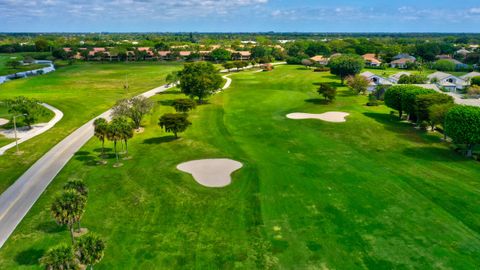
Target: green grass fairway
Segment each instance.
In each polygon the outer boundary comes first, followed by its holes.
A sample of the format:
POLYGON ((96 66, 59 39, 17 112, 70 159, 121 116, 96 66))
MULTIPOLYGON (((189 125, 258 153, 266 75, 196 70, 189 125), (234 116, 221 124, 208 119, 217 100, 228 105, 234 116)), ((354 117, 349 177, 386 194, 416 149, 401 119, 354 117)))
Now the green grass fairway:
POLYGON ((158 116, 173 109, 165 105, 182 94, 172 92, 154 97, 158 104, 152 116, 144 120, 146 132, 135 136, 129 145, 133 159, 124 161, 124 167, 113 169, 113 156, 106 167, 97 165, 100 143, 93 139, 72 159, 33 208, 0 252, 0 265, 6 269, 40 269, 36 262, 45 250, 60 243, 69 243, 69 231, 56 225, 48 212, 54 196, 68 179, 83 179, 91 189, 88 204, 82 224, 90 230, 103 236, 107 242, 105 258, 95 269, 438 269, 477 269, 480 263, 480 167, 478 162, 468 160, 456 154, 434 134, 421 132, 391 117, 387 107, 365 107, 366 97, 353 96, 342 87, 335 104, 325 105, 316 92, 319 81, 339 81, 327 73, 315 73, 296 66, 281 66, 270 72, 233 74, 233 87, 209 99, 210 104, 198 107, 190 116, 193 126, 176 141, 157 126, 158 116), (223 189, 210 189, 198 185, 191 176, 177 171, 174 166, 184 161, 219 157, 229 158, 243 162, 244 167, 234 174, 233 184, 223 189), (329 123, 316 120, 289 120, 284 115, 293 112, 323 113, 328 111, 341 111, 350 113, 346 123, 329 123))
MULTIPOLYGON (((164 84, 164 79, 169 72, 181 68, 179 64, 141 63, 131 63, 127 64, 121 63, 111 64, 89 63, 81 63, 76 65, 64 67, 55 72, 40 76, 12 81, 0 85, 0 100, 22 95, 45 102, 61 110, 64 114, 63 119, 52 129, 20 145, 24 155, 20 156, 13 155, 12 149, 0 158, 0 193, 4 190, 41 156, 64 137, 89 120, 110 108, 119 99, 134 95, 164 84), (123 90, 123 86, 127 73, 130 87, 128 91, 123 90)), ((0 144, 5 143, 6 139, 2 138, 0 144)))

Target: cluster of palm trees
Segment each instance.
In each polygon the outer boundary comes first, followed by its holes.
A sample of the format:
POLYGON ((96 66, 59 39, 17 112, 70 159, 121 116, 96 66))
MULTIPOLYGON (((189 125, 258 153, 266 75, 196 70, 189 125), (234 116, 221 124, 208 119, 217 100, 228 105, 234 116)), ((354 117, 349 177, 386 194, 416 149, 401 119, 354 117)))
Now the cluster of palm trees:
POLYGON ((77 232, 81 232, 81 228, 80 221, 85 211, 88 194, 88 189, 84 182, 80 180, 69 180, 64 187, 64 192, 57 196, 51 206, 50 211, 57 224, 68 227, 71 237, 72 245, 68 245, 64 244, 48 250, 40 260, 40 262, 47 270, 62 269, 78 269, 80 264, 86 265, 93 269, 93 265, 97 263, 103 258, 105 247, 105 242, 99 237, 92 234, 88 234, 75 239, 74 228, 77 224, 77 232))
POLYGON ((119 161, 119 155, 117 149, 117 143, 119 142, 124 143, 125 147, 125 152, 128 157, 128 140, 133 137, 134 133, 134 125, 125 117, 115 117, 109 122, 104 118, 98 118, 93 122, 94 128, 94 133, 97 138, 102 142, 102 150, 101 154, 103 158, 105 154, 105 140, 113 141, 114 146, 114 150, 117 162, 118 165, 119 161))

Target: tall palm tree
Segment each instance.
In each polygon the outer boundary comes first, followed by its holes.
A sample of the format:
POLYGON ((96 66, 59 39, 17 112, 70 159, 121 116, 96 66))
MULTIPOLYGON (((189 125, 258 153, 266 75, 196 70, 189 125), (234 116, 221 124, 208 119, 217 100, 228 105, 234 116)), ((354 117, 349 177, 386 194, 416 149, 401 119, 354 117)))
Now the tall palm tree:
POLYGON ((68 190, 56 197, 54 201, 51 206, 51 215, 59 225, 67 225, 71 235, 72 243, 75 243, 73 228, 74 224, 79 222, 85 210, 86 204, 86 197, 74 190, 68 190))
POLYGON ((103 118, 96 118, 93 124, 94 126, 94 134, 102 143, 102 158, 104 155, 104 147, 105 139, 107 138, 108 124, 107 120, 103 118))
POLYGON ((130 123, 126 118, 121 118, 119 122, 119 124, 121 128, 121 136, 125 144, 126 155, 128 156, 128 142, 127 144, 128 139, 132 138, 134 134, 133 129, 134 131, 134 124, 130 123))
MULTIPOLYGON (((81 180, 69 180, 64 186, 64 190, 74 190, 86 198, 88 198, 88 189, 85 183, 81 180)), ((81 227, 80 220, 78 220, 77 223, 78 226, 77 231, 79 232, 81 231, 81 227)))
POLYGON ((78 240, 75 246, 76 252, 77 257, 80 262, 85 265, 90 266, 90 269, 93 270, 93 265, 101 261, 104 255, 104 251, 106 246, 105 241, 99 237, 94 235, 87 235, 78 239, 78 240))
POLYGON ((114 143, 114 149, 116 157, 117 163, 119 162, 119 158, 117 148, 117 142, 123 139, 122 130, 122 118, 124 117, 117 117, 119 118, 114 118, 108 126, 107 133, 107 138, 114 143))
POLYGON ((48 270, 54 270, 58 269, 67 270, 75 270, 80 268, 77 261, 73 250, 71 246, 62 245, 57 247, 49 249, 43 256, 40 260, 40 263, 48 270))

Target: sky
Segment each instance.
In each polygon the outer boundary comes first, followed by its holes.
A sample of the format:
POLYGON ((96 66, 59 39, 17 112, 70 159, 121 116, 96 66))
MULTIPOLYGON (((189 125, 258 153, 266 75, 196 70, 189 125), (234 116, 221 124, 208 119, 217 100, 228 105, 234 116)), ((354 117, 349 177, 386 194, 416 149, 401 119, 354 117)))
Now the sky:
POLYGON ((316 0, 167 0, 12 0, 0 0, 0 32, 266 32, 270 31, 281 32, 480 32, 480 0, 316 0))

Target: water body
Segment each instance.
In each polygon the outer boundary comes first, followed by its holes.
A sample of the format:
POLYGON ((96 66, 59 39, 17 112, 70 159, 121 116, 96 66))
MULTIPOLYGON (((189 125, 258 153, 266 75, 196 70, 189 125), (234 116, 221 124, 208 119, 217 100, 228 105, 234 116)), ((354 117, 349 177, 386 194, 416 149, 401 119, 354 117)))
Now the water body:
POLYGON ((29 77, 41 75, 49 73, 55 71, 55 68, 53 62, 48 60, 36 60, 32 63, 36 64, 47 65, 46 67, 38 69, 11 74, 2 76, 0 76, 0 84, 7 82, 7 81, 17 79, 29 77))

